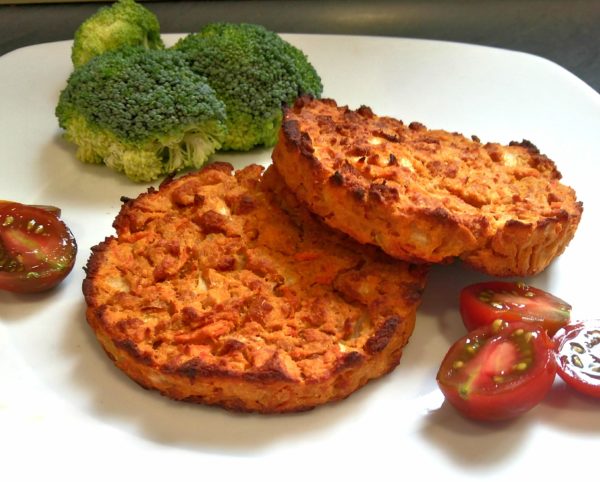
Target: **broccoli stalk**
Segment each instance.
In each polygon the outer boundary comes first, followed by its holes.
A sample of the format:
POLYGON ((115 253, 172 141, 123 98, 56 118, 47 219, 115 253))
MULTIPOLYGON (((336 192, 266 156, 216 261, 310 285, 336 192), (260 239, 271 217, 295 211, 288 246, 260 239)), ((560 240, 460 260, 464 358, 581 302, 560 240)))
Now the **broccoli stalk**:
POLYGON ((222 149, 246 151, 256 146, 273 146, 276 142, 279 128, 281 124, 283 104, 292 104, 299 95, 308 93, 318 98, 322 92, 321 80, 313 67, 303 53, 276 34, 258 25, 244 24, 213 23, 206 26, 196 34, 187 35, 173 47, 186 55, 193 70, 206 78, 226 107, 228 133, 223 143, 222 149))
POLYGON ((78 146, 76 155, 79 160, 89 163, 104 163, 115 170, 123 172, 133 181, 146 182, 188 167, 198 168, 220 147, 226 133, 224 106, 204 79, 192 71, 181 53, 173 50, 148 50, 138 47, 127 47, 100 55, 73 72, 60 96, 56 111, 59 124, 65 131, 65 138, 78 146))
POLYGON ((81 24, 74 36, 74 41, 71 54, 73 65, 78 67, 86 63, 92 58, 110 50, 115 50, 125 46, 139 46, 150 49, 161 49, 165 47, 160 35, 160 27, 157 17, 150 11, 133 0, 119 0, 109 7, 103 7, 81 24))

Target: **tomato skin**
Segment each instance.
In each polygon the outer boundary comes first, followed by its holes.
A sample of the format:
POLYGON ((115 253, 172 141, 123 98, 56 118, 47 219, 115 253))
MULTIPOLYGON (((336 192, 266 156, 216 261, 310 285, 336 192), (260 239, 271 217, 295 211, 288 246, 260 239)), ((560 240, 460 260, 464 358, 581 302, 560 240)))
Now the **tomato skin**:
POLYGON ((520 321, 540 324, 551 336, 570 321, 571 306, 563 300, 540 289, 529 286, 521 282, 492 281, 470 285, 462 290, 460 296, 460 312, 465 326, 469 331, 482 326, 490 324, 499 319, 509 322, 520 321))
POLYGON ((0 289, 20 293, 30 293, 48 290, 60 283, 72 270, 76 257, 77 247, 74 237, 66 225, 57 216, 58 208, 52 208, 24 205, 19 203, 1 201, 0 206, 0 289))
MULTIPOLYGON (((55 206, 51 205, 28 205, 28 206, 41 209, 49 212, 52 213, 58 217, 60 217, 61 213, 61 209, 55 206)), ((20 203, 17 203, 13 201, 0 200, 0 209, 6 205, 9 204, 15 204, 20 205, 20 203)))
POLYGON ((530 410, 544 398, 553 384, 556 374, 556 362, 552 351, 553 342, 544 330, 525 322, 513 322, 489 325, 476 329, 454 343, 444 358, 437 375, 437 382, 447 401, 452 405, 465 417, 480 421, 500 421, 512 419, 530 410), (515 368, 521 363, 525 363, 526 368, 520 369, 515 368), (470 347, 477 347, 474 352, 470 347))
POLYGON ((600 399, 600 320, 589 320, 572 323, 558 331, 554 337, 556 359, 558 367, 558 373, 565 383, 579 392, 600 399))

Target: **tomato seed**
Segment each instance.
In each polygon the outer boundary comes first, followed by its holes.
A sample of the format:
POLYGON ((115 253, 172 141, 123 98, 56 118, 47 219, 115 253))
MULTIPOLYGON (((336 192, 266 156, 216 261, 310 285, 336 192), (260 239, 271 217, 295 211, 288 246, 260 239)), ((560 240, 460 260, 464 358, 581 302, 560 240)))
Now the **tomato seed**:
POLYGON ((586 351, 585 350, 580 344, 575 342, 571 342, 570 345, 572 350, 578 353, 578 354, 582 354, 586 351))
POLYGON ((572 363, 579 368, 583 368, 584 365, 578 355, 574 354, 573 356, 572 354, 571 361, 572 363))
POLYGON ((496 333, 498 332, 505 327, 506 327, 506 323, 501 319, 497 319, 493 321, 492 326, 492 330, 496 333))
POLYGON ((479 346, 477 343, 471 343, 473 344, 468 344, 465 346, 465 350, 470 354, 475 354, 479 346))
POLYGON ((14 217, 9 215, 5 217, 2 223, 2 226, 7 227, 5 226, 10 226, 14 221, 14 217))

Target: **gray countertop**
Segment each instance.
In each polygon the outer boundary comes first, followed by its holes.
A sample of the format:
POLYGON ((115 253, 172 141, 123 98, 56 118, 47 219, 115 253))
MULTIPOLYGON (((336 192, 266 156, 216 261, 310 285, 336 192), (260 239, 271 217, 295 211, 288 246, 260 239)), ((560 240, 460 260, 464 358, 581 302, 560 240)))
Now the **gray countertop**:
MULTIPOLYGON (((247 0, 243 1, 190 1, 146 2, 146 6, 157 14, 164 33, 196 31, 203 23, 214 21, 257 22, 277 32, 356 34, 446 40, 498 47, 535 54, 561 65, 600 92, 600 0, 406 0, 330 1, 287 0, 271 1, 247 0)), ((6 4, 0 6, 0 55, 24 46, 53 41, 71 39, 79 24, 99 8, 102 3, 70 3, 6 4)))

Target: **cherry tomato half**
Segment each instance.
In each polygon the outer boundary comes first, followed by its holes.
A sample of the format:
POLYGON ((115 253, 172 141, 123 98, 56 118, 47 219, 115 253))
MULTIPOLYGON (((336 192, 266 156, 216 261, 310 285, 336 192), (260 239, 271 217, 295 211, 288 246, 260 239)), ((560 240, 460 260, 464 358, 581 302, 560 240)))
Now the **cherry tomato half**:
POLYGON ((556 364, 552 350, 553 346, 551 338, 540 327, 524 322, 514 322, 510 323, 499 321, 489 325, 478 328, 456 342, 447 353, 437 374, 437 382, 446 399, 466 417, 478 420, 495 421, 511 419, 531 409, 543 399, 553 383, 556 373, 556 364))
POLYGON ((554 338, 556 345, 556 354, 559 375, 568 385, 585 394, 600 398, 600 320, 590 320, 577 322, 568 325, 557 332, 554 338))
POLYGON ((481 326, 487 325, 498 319, 510 322, 515 321, 531 322, 541 324, 550 336, 570 321, 571 307, 568 303, 542 290, 527 285, 521 282, 500 282, 494 281, 470 285, 463 289, 460 295, 460 311, 464 324, 469 331, 481 326))
POLYGON ((75 260, 77 248, 75 240, 71 232, 55 213, 46 209, 12 202, 1 202, 0 207, 0 289, 17 292, 37 292, 52 288, 64 279, 72 269, 75 260))

